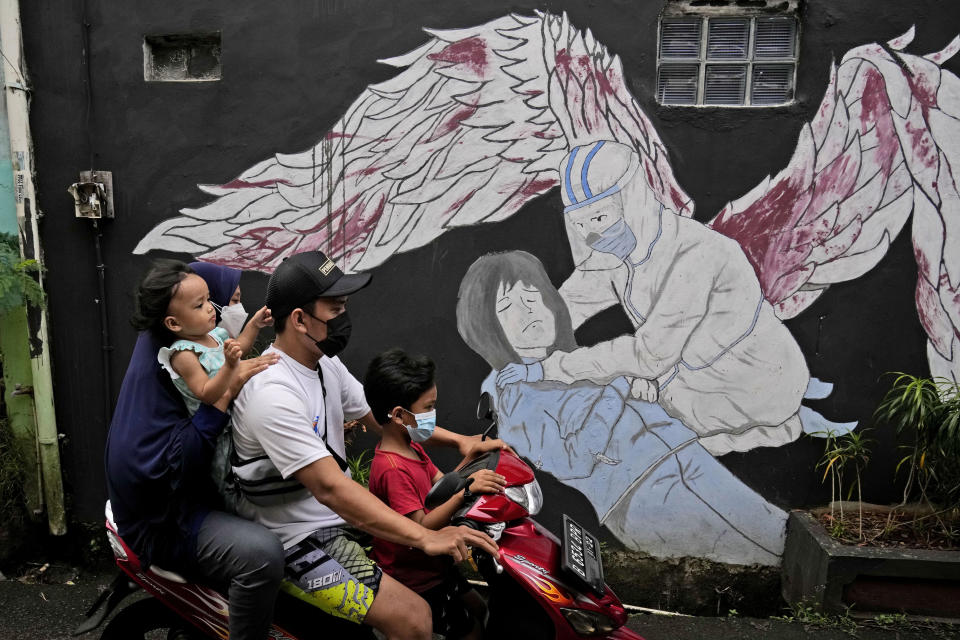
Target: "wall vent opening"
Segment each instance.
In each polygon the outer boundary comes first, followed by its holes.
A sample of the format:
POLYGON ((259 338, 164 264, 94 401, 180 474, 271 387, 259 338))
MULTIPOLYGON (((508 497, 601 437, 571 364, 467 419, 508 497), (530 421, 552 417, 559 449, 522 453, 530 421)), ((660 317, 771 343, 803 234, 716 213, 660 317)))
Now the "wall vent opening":
POLYGON ((220 80, 222 75, 221 58, 221 32, 208 32, 204 33, 153 35, 144 36, 144 80, 151 82, 192 82, 220 80))

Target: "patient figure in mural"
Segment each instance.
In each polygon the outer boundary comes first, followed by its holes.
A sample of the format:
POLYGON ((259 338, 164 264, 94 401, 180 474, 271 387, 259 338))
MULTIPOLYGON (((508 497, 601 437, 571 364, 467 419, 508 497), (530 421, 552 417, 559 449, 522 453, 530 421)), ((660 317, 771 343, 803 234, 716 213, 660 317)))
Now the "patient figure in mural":
MULTIPOLYGON (((803 430, 845 432, 854 425, 834 425, 800 404, 810 381, 804 358, 794 339, 766 301, 754 271, 738 243, 692 219, 678 216, 658 202, 644 179, 639 158, 631 147, 608 140, 573 148, 561 165, 560 171, 565 223, 576 269, 559 289, 575 328, 603 309, 620 303, 636 328, 634 333, 581 349, 563 346, 541 362, 509 364, 498 376, 498 387, 519 381, 549 380, 567 383, 583 380, 606 384, 622 376, 634 377, 633 396, 657 402, 699 436, 702 446, 715 455, 792 442, 803 430)), ((815 380, 810 392, 822 395, 825 386, 815 380)))
POLYGON ((738 480, 701 445, 696 433, 666 413, 660 405, 633 397, 630 392, 636 381, 617 374, 602 385, 588 380, 516 382, 499 388, 494 381, 503 368, 518 361, 528 365, 548 361, 552 354, 576 352, 571 316, 540 262, 530 254, 518 251, 484 256, 471 266, 461 284, 457 307, 458 330, 466 343, 489 363, 493 370, 482 385, 493 396, 500 421, 500 436, 532 463, 587 496, 602 523, 627 546, 661 557, 692 555, 737 564, 777 564, 782 550, 786 514, 738 480))

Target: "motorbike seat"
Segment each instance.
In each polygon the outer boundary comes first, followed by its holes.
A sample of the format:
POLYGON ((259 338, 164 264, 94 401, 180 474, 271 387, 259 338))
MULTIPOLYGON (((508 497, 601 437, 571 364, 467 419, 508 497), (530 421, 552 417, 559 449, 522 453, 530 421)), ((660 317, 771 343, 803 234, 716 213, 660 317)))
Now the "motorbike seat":
MULTIPOLYGON (((187 580, 182 576, 172 571, 163 569, 155 565, 150 565, 147 570, 164 579, 181 584, 186 584, 187 580)), ((108 499, 105 505, 105 516, 110 528, 116 532, 116 525, 113 517, 112 506, 108 499)))

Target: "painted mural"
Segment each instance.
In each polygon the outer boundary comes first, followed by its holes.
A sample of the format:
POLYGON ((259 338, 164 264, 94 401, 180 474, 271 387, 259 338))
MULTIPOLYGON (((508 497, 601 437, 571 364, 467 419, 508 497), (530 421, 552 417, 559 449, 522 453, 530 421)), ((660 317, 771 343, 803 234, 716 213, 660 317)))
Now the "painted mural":
POLYGON ((461 283, 457 309, 458 329, 469 346, 488 362, 493 370, 482 386, 496 398, 501 436, 537 467, 584 494, 595 508, 600 522, 628 546, 659 556, 691 555, 741 563, 777 564, 782 548, 786 515, 736 478, 708 452, 698 434, 655 402, 637 398, 634 389, 645 379, 620 375, 608 381, 572 380, 564 382, 538 379, 503 379, 521 357, 520 367, 535 367, 558 354, 576 349, 570 311, 537 258, 523 251, 486 255, 472 265, 461 283))
POLYGON ((574 272, 556 288, 535 257, 518 252, 484 256, 464 276, 459 304, 480 311, 473 320, 457 311, 461 337, 492 367, 484 386, 496 397, 504 436, 537 465, 588 496, 602 522, 628 546, 663 556, 696 555, 734 563, 776 564, 782 547, 784 514, 731 475, 713 456, 791 442, 802 433, 847 432, 856 424, 831 422, 801 402, 830 394, 831 384, 810 378, 803 354, 781 321, 800 314, 832 284, 855 279, 877 265, 910 217, 919 273, 915 302, 927 336, 931 373, 958 379, 960 360, 955 354, 960 318, 960 205, 952 168, 960 158, 960 80, 939 66, 960 50, 960 37, 939 52, 923 56, 904 52, 914 34, 850 50, 835 67, 815 119, 804 126, 789 165, 725 207, 706 225, 693 220, 693 203, 674 179, 665 146, 627 88, 619 58, 563 17, 538 12, 535 16, 510 15, 471 29, 427 30, 433 38, 411 53, 381 61, 401 70, 392 80, 369 86, 318 144, 302 153, 276 154, 226 184, 200 186, 216 199, 155 226, 134 251, 169 250, 240 268, 271 271, 287 254, 321 248, 353 272, 376 268, 394 254, 426 245, 448 229, 504 220, 530 201, 559 185, 574 272), (574 344, 573 329, 614 304, 624 308, 636 332, 586 348, 574 344))

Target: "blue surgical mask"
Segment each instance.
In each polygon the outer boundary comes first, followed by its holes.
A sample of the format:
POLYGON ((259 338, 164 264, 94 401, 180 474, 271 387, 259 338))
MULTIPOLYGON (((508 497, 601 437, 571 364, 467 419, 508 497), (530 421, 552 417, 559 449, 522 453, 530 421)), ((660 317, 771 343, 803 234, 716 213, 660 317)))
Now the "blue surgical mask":
POLYGON ((436 410, 423 413, 415 413, 409 412, 416 420, 416 427, 404 425, 412 441, 418 443, 425 442, 433 435, 436 424, 436 410))
POLYGON ((622 217, 616 222, 599 234, 592 233, 587 236, 586 243, 595 250, 615 255, 622 260, 626 259, 636 247, 637 241, 632 230, 622 217))

